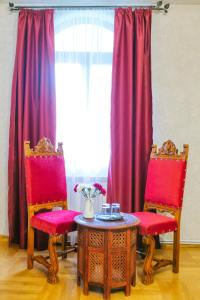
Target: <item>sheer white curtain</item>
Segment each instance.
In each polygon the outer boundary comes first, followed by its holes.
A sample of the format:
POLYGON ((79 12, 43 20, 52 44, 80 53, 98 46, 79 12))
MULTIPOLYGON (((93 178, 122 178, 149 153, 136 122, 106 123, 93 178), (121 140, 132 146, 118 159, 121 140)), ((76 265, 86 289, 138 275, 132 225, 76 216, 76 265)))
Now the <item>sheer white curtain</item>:
MULTIPOLYGON (((78 10, 71 9, 62 11, 56 11, 55 16, 55 39, 56 61, 56 87, 57 109, 57 141, 62 141, 63 145, 66 165, 68 196, 68 204, 70 209, 79 210, 83 210, 84 203, 81 200, 80 194, 76 194, 73 189, 76 183, 81 183, 100 182, 106 189, 110 148, 110 106, 113 36, 114 12, 111 10, 90 9, 78 10)), ((93 202, 97 212, 105 199, 101 196, 93 202)))

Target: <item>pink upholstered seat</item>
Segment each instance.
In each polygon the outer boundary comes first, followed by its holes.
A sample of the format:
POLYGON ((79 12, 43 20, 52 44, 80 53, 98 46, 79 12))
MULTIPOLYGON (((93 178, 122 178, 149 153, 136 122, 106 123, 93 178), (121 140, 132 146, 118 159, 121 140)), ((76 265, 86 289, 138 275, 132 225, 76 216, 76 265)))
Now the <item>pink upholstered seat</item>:
POLYGON ((53 211, 41 213, 39 213, 33 216, 30 221, 31 226, 37 229, 47 233, 50 234, 62 234, 76 230, 76 224, 74 221, 74 217, 80 214, 80 213, 76 211, 66 210, 59 210, 57 211, 53 211))
POLYGON ((168 217, 160 214, 156 214, 151 212, 137 212, 132 214, 140 220, 139 231, 140 235, 156 235, 168 232, 175 231, 177 228, 177 221, 171 217, 168 217))

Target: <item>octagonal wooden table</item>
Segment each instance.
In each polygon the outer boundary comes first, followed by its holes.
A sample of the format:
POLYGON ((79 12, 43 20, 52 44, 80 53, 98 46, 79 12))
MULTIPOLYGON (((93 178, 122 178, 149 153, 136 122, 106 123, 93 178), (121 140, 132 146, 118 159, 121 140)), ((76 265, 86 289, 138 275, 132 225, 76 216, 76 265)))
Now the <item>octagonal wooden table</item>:
POLYGON ((136 276, 136 247, 137 227, 139 223, 137 218, 128 214, 122 214, 124 219, 117 221, 100 221, 95 218, 91 219, 87 219, 80 215, 75 217, 75 221, 78 225, 78 252, 77 275, 77 282, 79 286, 82 278, 83 282, 83 291, 85 295, 88 295, 88 290, 90 285, 101 286, 104 290, 104 298, 109 300, 111 289, 124 287, 126 296, 130 296, 131 283, 135 286, 136 276))

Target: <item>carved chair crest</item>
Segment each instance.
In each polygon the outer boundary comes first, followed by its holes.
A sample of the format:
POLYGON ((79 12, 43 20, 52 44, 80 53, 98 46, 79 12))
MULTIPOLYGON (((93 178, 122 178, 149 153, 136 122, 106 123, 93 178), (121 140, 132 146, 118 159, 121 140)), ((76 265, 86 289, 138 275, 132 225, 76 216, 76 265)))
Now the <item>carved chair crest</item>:
POLYGON ((163 143, 162 147, 159 149, 158 150, 158 154, 172 155, 176 155, 178 152, 178 150, 175 145, 171 140, 167 140, 167 141, 163 143))
POLYGON ((25 156, 34 156, 47 155, 45 156, 54 155, 63 155, 63 152, 62 143, 58 143, 58 147, 56 151, 55 148, 52 144, 49 138, 43 137, 45 138, 41 138, 38 143, 34 148, 30 148, 30 143, 29 141, 25 141, 24 147, 25 151, 25 156))
POLYGON ((165 158, 187 160, 188 156, 189 145, 186 145, 188 144, 183 145, 183 152, 178 153, 178 149, 177 149, 175 144, 170 140, 168 140, 163 143, 162 147, 157 150, 157 145, 153 145, 152 148, 151 154, 151 158, 165 158))

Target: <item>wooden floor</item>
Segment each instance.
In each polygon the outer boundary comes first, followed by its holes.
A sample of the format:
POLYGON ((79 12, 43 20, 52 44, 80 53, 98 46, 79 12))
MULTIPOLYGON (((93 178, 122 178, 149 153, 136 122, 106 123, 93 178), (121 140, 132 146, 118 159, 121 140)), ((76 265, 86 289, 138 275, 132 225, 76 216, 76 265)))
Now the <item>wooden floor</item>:
MULTIPOLYGON (((67 260, 60 260, 59 283, 55 285, 51 285, 47 283, 45 270, 39 264, 35 264, 34 270, 26 270, 26 251, 16 248, 8 248, 7 243, 7 238, 0 237, 0 300, 58 300, 94 300, 103 299, 102 295, 102 291, 97 289, 90 291, 88 296, 84 296, 81 287, 77 287, 76 282, 76 254, 74 253, 69 255, 67 260)), ((182 246, 180 256, 180 274, 172 274, 170 265, 156 272, 154 283, 150 286, 146 286, 141 283, 142 260, 137 260, 137 282, 135 287, 132 287, 130 297, 125 297, 123 291, 118 291, 112 292, 111 300, 135 300, 164 300, 200 300, 200 247, 196 246, 182 246)), ((171 250, 171 246, 165 246, 158 254, 164 254, 170 257, 171 250)))

